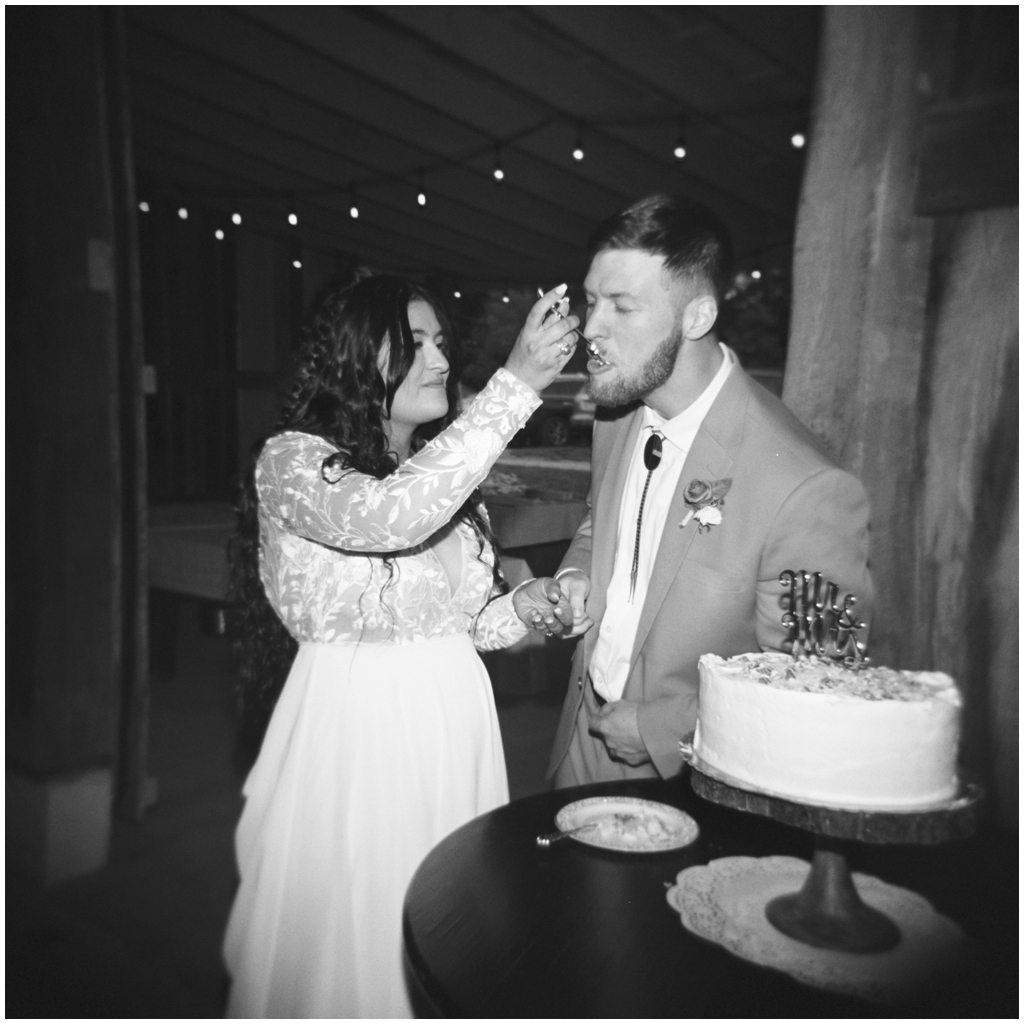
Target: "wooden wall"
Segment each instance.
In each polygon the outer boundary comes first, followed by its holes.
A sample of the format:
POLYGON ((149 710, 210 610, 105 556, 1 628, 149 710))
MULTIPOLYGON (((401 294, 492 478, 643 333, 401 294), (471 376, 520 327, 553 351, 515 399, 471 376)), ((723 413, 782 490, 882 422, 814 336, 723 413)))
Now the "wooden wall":
POLYGON ((872 571, 878 593, 869 651, 878 664, 945 671, 956 678, 966 698, 962 762, 989 787, 1002 821, 1017 822, 1018 610, 1018 223, 1016 181, 1016 8, 832 7, 826 10, 808 162, 799 211, 794 268, 794 307, 784 392, 786 402, 865 483, 872 503, 872 571), (971 157, 949 161, 951 150, 971 157))

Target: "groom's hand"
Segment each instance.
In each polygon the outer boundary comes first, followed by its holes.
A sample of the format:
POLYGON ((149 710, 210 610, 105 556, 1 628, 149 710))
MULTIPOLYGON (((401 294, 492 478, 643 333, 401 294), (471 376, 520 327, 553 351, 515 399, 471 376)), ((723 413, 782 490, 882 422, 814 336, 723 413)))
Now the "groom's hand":
POLYGON ((606 746, 610 757, 631 766, 636 766, 649 762, 650 758, 639 732, 637 712, 638 704, 633 701, 620 700, 607 703, 598 710, 596 719, 591 717, 590 733, 602 739, 606 746))
POLYGON ((589 595, 590 583, 588 576, 580 570, 570 569, 558 576, 558 580, 562 593, 568 602, 572 612, 572 629, 566 634, 566 638, 580 636, 592 627, 593 621, 586 613, 586 601, 589 595))

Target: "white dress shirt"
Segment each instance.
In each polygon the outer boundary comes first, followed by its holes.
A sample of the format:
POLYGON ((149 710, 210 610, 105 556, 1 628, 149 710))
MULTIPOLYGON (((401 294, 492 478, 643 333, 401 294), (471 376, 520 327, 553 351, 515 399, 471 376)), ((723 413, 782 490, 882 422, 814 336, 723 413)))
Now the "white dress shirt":
POLYGON ((687 409, 667 421, 650 407, 643 407, 643 422, 632 457, 622 497, 613 573, 608 589, 606 606, 590 667, 595 691, 609 702, 622 699, 638 624, 669 507, 685 461, 699 428, 730 373, 735 358, 727 348, 719 344, 725 358, 711 383, 687 409), (663 436, 661 461, 652 474, 644 506, 640 538, 638 570, 634 594, 630 602, 630 581, 640 503, 648 472, 644 464, 643 449, 653 430, 663 436))

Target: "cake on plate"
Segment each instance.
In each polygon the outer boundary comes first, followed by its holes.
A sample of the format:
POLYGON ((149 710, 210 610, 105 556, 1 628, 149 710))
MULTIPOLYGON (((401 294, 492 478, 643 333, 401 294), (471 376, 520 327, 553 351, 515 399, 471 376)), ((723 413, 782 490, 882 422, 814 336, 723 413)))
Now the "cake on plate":
POLYGON ((901 671, 873 666, 845 667, 842 663, 813 655, 799 658, 772 652, 724 658, 707 653, 700 660, 699 716, 692 746, 697 765, 741 786, 804 803, 860 810, 908 810, 938 805, 955 798, 958 788, 956 769, 962 700, 953 679, 943 673, 901 671))

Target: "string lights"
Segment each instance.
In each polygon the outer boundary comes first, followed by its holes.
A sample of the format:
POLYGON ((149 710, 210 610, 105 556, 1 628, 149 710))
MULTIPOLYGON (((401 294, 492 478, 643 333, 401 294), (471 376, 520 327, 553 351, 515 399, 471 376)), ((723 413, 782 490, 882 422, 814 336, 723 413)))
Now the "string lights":
POLYGON ((572 152, 572 156, 577 162, 581 162, 584 158, 585 154, 583 146, 583 124, 581 123, 578 128, 576 144, 572 152))
MULTIPOLYGON (((535 125, 501 141, 489 142, 472 151, 425 166, 381 174, 327 188, 312 189, 308 194, 315 197, 322 194, 347 195, 349 217, 355 221, 361 216, 357 190, 384 183, 404 183, 407 189, 411 177, 415 187, 416 203, 421 209, 428 204, 424 176, 437 168, 450 166, 473 167, 478 174, 486 171, 478 162, 489 150, 493 151, 492 178, 498 185, 505 180, 502 148, 552 122, 546 120, 543 125, 535 125)), ((272 195, 276 206, 275 221, 283 208, 285 219, 290 228, 297 228, 299 221, 295 191, 268 189, 259 192, 272 195)), ((686 114, 673 117, 646 119, 635 123, 675 122, 677 130, 671 158, 676 162, 684 160, 688 155, 686 114)), ((575 143, 570 155, 576 163, 582 163, 586 155, 586 133, 602 122, 571 121, 575 131, 575 143)), ((805 118, 789 122, 793 129, 788 141, 794 149, 803 149, 808 143, 807 123, 805 118)), ((175 199, 180 202, 184 194, 180 190, 176 197, 172 194, 165 199, 157 196, 158 206, 174 210, 175 199)), ((243 223, 240 209, 244 202, 230 213, 230 222, 238 228, 243 223)), ((295 270, 302 270, 301 252, 292 251, 290 263, 295 270)), ((147 200, 137 200, 137 208, 143 214, 157 207, 147 200)), ((501 302, 507 305, 512 301, 507 281, 499 294, 501 302)), ((178 218, 183 221, 189 220, 189 208, 182 204, 176 208, 178 218)), ((226 239, 226 231, 218 226, 213 233, 218 243, 226 239)), ((759 281, 763 273, 756 269, 749 272, 749 280, 759 281)), ((462 288, 453 288, 451 294, 456 301, 463 298, 462 288)), ((221 206, 218 216, 225 217, 226 211, 221 206)), ((621 124, 626 122, 615 121, 608 124, 621 124)))
MULTIPOLYGON (((494 151, 491 174, 495 183, 502 183, 507 175, 503 165, 503 146, 517 143, 522 138, 551 124, 550 117, 502 140, 488 142, 473 150, 428 166, 419 166, 413 173, 417 206, 427 206, 427 195, 424 182, 425 174, 436 167, 469 166, 490 150, 494 151)), ((586 136, 588 131, 603 124, 654 124, 674 121, 677 127, 675 142, 671 151, 674 162, 683 161, 690 154, 687 139, 688 115, 678 114, 673 117, 644 118, 633 121, 616 120, 611 122, 575 120, 569 123, 575 128, 575 143, 570 155, 576 163, 582 163, 586 155, 586 136)), ((348 211, 351 219, 359 219, 360 211, 356 190, 387 182, 409 181, 410 170, 381 174, 340 185, 335 189, 316 189, 311 191, 311 195, 348 192, 348 211)), ((793 127, 788 143, 795 149, 803 149, 808 143, 807 123, 805 117, 790 123, 793 127)), ((288 204, 284 206, 287 224, 294 229, 299 223, 294 192, 284 193, 272 189, 267 191, 276 194, 288 204)), ((231 222, 237 227, 242 224, 242 215, 237 208, 230 215, 231 222)), ((152 209, 149 201, 140 200, 137 205, 140 212, 147 213, 152 209)), ((184 205, 177 209, 179 219, 189 219, 189 211, 184 205)), ((558 118, 564 122, 570 119, 558 118)))
POLYGON ((678 120, 678 130, 677 139, 673 151, 673 155, 677 160, 681 160, 685 158, 687 154, 686 136, 685 127, 685 118, 680 116, 678 120))

